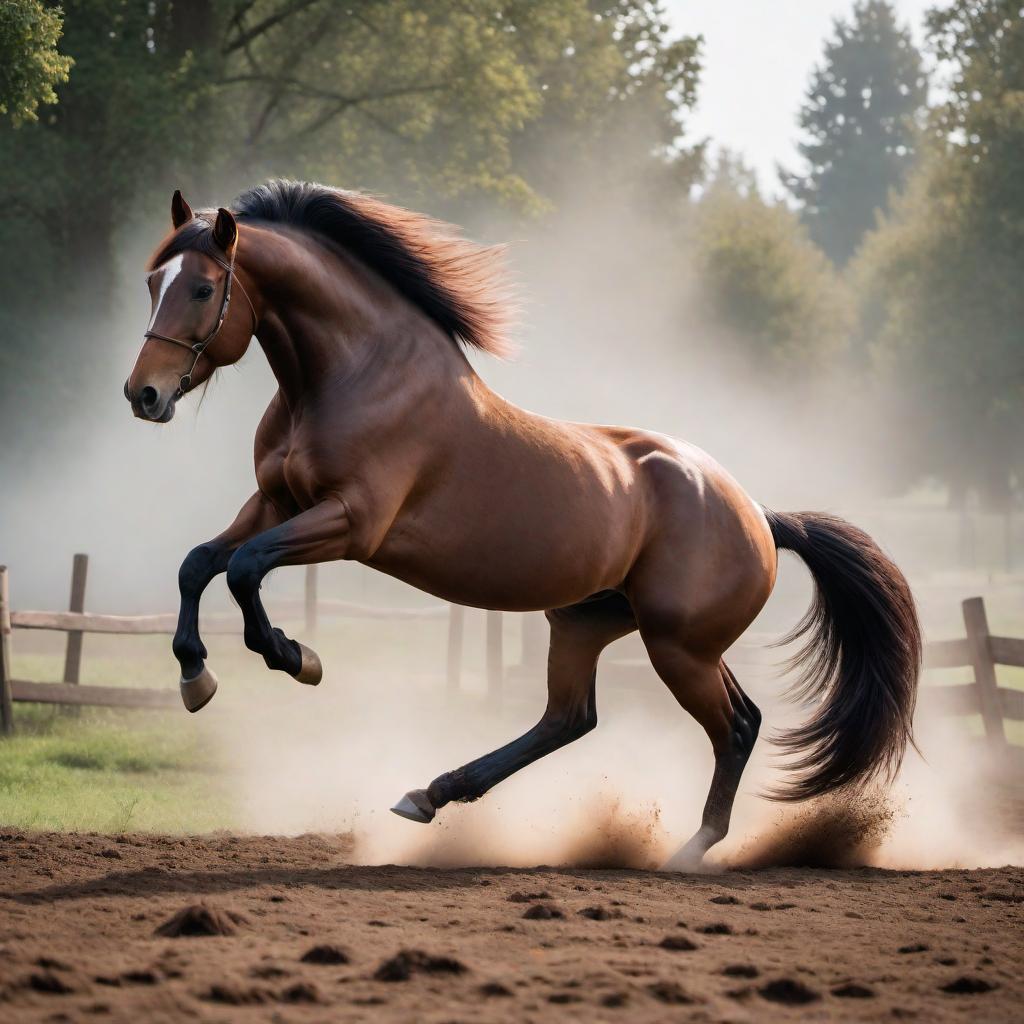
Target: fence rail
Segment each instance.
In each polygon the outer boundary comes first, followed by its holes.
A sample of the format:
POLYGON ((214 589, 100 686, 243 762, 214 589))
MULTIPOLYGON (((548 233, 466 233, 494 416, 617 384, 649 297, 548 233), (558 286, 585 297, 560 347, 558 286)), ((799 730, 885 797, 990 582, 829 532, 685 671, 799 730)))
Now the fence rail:
MULTIPOLYGON (((177 626, 177 614, 125 615, 98 614, 84 611, 88 556, 76 553, 73 560, 69 611, 11 610, 9 592, 9 571, 0 565, 0 733, 8 735, 13 731, 13 703, 20 702, 135 708, 177 707, 181 701, 177 690, 80 684, 83 643, 85 634, 130 635, 173 635, 177 626), (63 632, 67 634, 64 676, 62 682, 38 682, 13 678, 11 666, 11 637, 13 629, 63 632)), ((364 605, 343 600, 318 598, 316 566, 308 566, 302 599, 275 601, 275 612, 302 617, 307 635, 313 635, 323 617, 405 621, 415 620, 448 621, 447 674, 449 691, 458 692, 461 686, 464 640, 464 608, 455 605, 439 604, 399 608, 364 605)), ((503 655, 500 614, 488 613, 486 661, 488 674, 488 691, 494 700, 500 700, 503 655)), ((243 629, 240 613, 205 615, 200 621, 200 630, 207 635, 242 635, 243 629)))
MULTIPOLYGON (((140 635, 171 635, 176 631, 176 614, 127 616, 84 612, 88 557, 79 553, 74 558, 68 611, 13 611, 10 606, 8 570, 0 565, 0 731, 8 735, 13 729, 13 703, 22 701, 77 706, 152 708, 177 706, 180 698, 176 690, 80 684, 83 636, 87 634, 140 635), (11 636, 14 629, 59 631, 67 634, 63 682, 39 682, 13 679, 11 669, 11 636)), ((945 715, 981 715, 988 742, 998 749, 1006 746, 1005 720, 1024 721, 1024 691, 998 686, 996 665, 1024 667, 1024 639, 991 635, 982 598, 976 597, 962 602, 966 638, 934 641, 925 645, 923 663, 925 670, 970 667, 974 681, 952 685, 929 685, 921 689, 931 709, 945 715)), ((457 605, 434 604, 420 607, 390 608, 319 597, 315 565, 307 568, 303 598, 274 602, 280 612, 302 616, 308 634, 313 634, 324 616, 387 620, 448 620, 446 691, 451 696, 461 692, 465 633, 465 609, 457 605)), ((504 618, 501 612, 487 611, 485 633, 486 697, 490 706, 500 708, 507 671, 504 662, 504 618)), ((523 669, 536 670, 542 668, 544 646, 537 617, 523 617, 523 669)), ((617 658, 606 663, 605 678, 614 685, 636 686, 650 668, 646 661, 617 658)), ((200 630, 209 635, 241 635, 242 625, 238 614, 204 615, 200 630)), ((738 664, 763 662, 763 652, 753 644, 771 637, 748 636, 727 655, 738 664)))

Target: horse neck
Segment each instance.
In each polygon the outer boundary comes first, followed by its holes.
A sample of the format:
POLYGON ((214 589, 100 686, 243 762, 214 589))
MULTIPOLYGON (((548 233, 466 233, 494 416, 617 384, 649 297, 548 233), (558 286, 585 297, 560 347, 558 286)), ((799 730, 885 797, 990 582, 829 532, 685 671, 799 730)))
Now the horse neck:
POLYGON ((457 380, 476 376, 459 347, 423 314, 355 260, 328 249, 306 236, 245 226, 239 246, 239 264, 258 289, 264 303, 257 337, 289 408, 297 409, 357 378, 359 386, 346 393, 346 400, 378 401, 382 393, 390 397, 402 387, 422 398, 425 391, 450 388, 457 380))

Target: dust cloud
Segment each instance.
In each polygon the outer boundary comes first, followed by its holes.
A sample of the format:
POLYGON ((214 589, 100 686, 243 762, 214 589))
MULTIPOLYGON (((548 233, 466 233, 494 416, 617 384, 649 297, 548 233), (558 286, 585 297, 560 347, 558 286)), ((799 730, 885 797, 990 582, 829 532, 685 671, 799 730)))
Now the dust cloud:
MULTIPOLYGON (((483 681, 470 674, 471 693, 450 703, 439 696, 442 683, 437 675, 414 678, 352 668, 343 650, 325 651, 325 681, 315 692, 299 688, 283 677, 261 680, 258 696, 241 698, 247 679, 225 679, 216 700, 224 703, 201 724, 222 752, 225 776, 244 830, 269 834, 352 833, 355 861, 445 868, 475 866, 558 866, 654 869, 664 863, 698 826, 713 767, 709 745, 700 728, 676 706, 650 670, 636 691, 598 688, 599 727, 591 734, 516 774, 478 801, 444 807, 429 826, 393 816, 388 809, 402 794, 514 738, 532 725, 545 704, 542 676, 510 680, 502 713, 488 710, 478 689, 483 681)), ((797 805, 773 804, 759 795, 781 778, 777 754, 765 738, 758 743, 737 799, 730 836, 708 857, 708 871, 773 867, 881 867, 899 869, 996 866, 1022 862, 1024 847, 1012 821, 1001 821, 1001 796, 976 741, 965 740, 951 723, 921 715, 917 732, 926 759, 911 751, 895 783, 797 805)), ((782 692, 782 681, 769 673, 754 692, 769 726, 790 724, 799 713, 772 695, 782 692)), ((420 661, 437 656, 437 643, 423 644, 420 661)))

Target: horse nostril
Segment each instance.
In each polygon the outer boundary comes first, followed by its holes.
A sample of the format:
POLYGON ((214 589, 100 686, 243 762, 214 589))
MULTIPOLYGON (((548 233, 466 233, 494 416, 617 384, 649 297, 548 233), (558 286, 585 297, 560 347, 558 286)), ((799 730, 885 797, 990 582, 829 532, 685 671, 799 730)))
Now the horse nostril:
POLYGON ((156 388, 147 385, 142 390, 139 396, 140 405, 148 412, 154 409, 159 399, 159 394, 156 388))

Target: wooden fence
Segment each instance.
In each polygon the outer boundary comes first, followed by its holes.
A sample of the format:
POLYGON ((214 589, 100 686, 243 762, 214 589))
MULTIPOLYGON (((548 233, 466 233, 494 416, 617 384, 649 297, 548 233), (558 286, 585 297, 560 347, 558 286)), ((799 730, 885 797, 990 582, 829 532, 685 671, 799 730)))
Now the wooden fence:
MULTIPOLYGON (((87 613, 84 609, 89 557, 76 553, 73 562, 69 611, 16 611, 11 608, 8 568, 0 565, 0 734, 9 735, 13 732, 13 702, 23 702, 153 709, 180 706, 180 696, 176 689, 109 686, 80 683, 84 634, 173 635, 178 621, 175 613, 134 616, 87 613), (63 679, 59 682, 37 682, 13 678, 11 666, 11 638, 14 629, 55 631, 67 634, 63 679)), ((275 601, 275 611, 301 613, 307 636, 316 632, 320 618, 327 616, 398 620, 447 620, 448 630, 446 677, 448 693, 459 693, 462 684, 465 608, 443 604, 404 608, 377 607, 318 597, 316 566, 308 566, 302 601, 275 601)), ((500 613, 488 612, 486 661, 490 699, 500 702, 503 655, 500 613)), ((239 615, 205 615, 200 622, 205 635, 242 635, 239 615)))
MULTIPOLYGON (((181 698, 176 690, 80 684, 84 634, 173 635, 178 617, 173 614, 130 616, 85 613, 88 556, 76 554, 72 568, 69 611, 11 611, 8 570, 0 565, 0 730, 9 735, 13 728, 13 703, 21 701, 61 704, 145 708, 177 707, 181 698), (11 677, 11 637, 13 629, 40 629, 67 633, 63 681, 38 683, 11 677)), ((966 637, 926 644, 924 654, 924 669, 968 667, 974 671, 972 683, 923 686, 922 695, 934 712, 957 715, 980 714, 988 741, 996 748, 1006 747, 1005 720, 1024 720, 1024 691, 998 686, 995 665, 1024 667, 1024 639, 990 635, 983 600, 976 597, 962 602, 966 637)), ((301 614, 307 636, 316 632, 322 616, 412 620, 447 620, 446 691, 450 697, 461 693, 465 639, 465 607, 440 604, 409 608, 377 607, 319 597, 316 566, 309 566, 302 600, 275 602, 275 610, 301 614)), ((485 633, 486 699, 491 708, 501 708, 506 671, 503 645, 504 617, 501 612, 487 611, 485 633)), ((523 618, 523 670, 534 672, 543 670, 544 643, 535 619, 523 618)), ((603 663, 605 679, 613 685, 635 685, 649 669, 647 663, 613 660, 603 663)), ((204 616, 200 626, 204 633, 241 635, 242 628, 237 615, 204 616)), ((739 662, 761 654, 747 639, 730 652, 739 662)))

